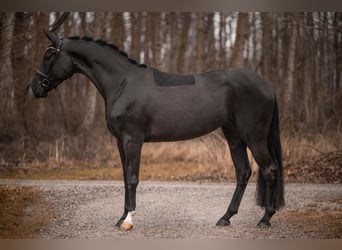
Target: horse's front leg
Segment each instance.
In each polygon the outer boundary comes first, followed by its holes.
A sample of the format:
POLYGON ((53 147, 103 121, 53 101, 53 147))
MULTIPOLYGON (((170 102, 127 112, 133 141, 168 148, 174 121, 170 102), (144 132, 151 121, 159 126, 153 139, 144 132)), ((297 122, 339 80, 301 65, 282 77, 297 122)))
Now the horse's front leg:
POLYGON ((139 171, 141 151, 143 141, 134 138, 126 135, 123 139, 118 139, 118 147, 122 163, 124 179, 125 187, 125 197, 124 214, 115 225, 123 229, 128 230, 132 229, 133 225, 133 215, 135 214, 136 202, 136 190, 138 185, 139 179, 139 171))

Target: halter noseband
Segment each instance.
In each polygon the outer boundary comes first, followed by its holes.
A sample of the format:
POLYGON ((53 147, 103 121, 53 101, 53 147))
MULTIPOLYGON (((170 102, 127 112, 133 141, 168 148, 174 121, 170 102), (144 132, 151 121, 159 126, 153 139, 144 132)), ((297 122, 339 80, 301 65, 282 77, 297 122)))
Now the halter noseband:
POLYGON ((61 52, 63 44, 63 40, 61 37, 58 41, 57 47, 52 47, 54 46, 49 47, 46 49, 44 55, 49 49, 53 49, 56 50, 56 55, 48 70, 47 74, 42 72, 41 71, 37 69, 36 72, 37 74, 42 76, 44 78, 40 79, 37 79, 38 84, 39 84, 44 88, 45 88, 49 87, 50 83, 49 79, 48 79, 51 73, 52 69, 56 62, 61 52))

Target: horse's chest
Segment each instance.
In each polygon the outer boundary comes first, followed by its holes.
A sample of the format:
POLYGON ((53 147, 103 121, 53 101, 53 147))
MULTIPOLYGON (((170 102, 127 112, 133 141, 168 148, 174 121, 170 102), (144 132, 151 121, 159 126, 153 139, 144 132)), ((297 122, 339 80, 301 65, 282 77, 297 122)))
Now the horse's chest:
POLYGON ((137 133, 143 130, 144 122, 145 124, 146 115, 144 115, 142 109, 137 105, 133 105, 129 104, 131 105, 127 105, 119 107, 114 107, 107 111, 107 125, 112 133, 117 136, 123 133, 137 133))

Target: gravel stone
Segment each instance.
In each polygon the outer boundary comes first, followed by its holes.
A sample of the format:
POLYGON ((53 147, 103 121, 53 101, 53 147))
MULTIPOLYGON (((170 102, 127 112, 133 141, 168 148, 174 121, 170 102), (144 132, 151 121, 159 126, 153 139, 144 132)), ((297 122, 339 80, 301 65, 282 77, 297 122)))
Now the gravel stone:
POLYGON ((305 211, 314 208, 320 211, 331 210, 342 211, 342 184, 286 184, 285 188, 286 202, 285 208, 277 213, 271 220, 272 226, 268 228, 257 228, 256 225, 263 215, 263 209, 255 205, 255 183, 249 183, 239 210, 239 214, 232 217, 230 227, 215 227, 216 222, 225 213, 235 188, 235 184, 213 183, 146 182, 140 182, 137 192, 137 206, 133 230, 128 232, 116 228, 115 224, 123 213, 124 191, 123 182, 117 181, 46 181, 24 180, 0 180, 0 185, 34 186, 39 188, 45 192, 45 200, 52 204, 56 211, 56 215, 47 227, 41 230, 38 238, 48 239, 65 238, 133 239, 239 239, 320 238, 313 232, 298 234, 298 230, 294 230, 286 220, 279 219, 278 215, 285 211, 305 211))

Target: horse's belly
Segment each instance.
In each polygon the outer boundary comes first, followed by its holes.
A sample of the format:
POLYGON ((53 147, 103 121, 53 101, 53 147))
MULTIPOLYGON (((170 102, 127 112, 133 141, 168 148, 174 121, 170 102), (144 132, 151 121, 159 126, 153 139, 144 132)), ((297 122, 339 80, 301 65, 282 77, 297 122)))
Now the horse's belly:
POLYGON ((219 82, 203 83, 198 78, 196 84, 191 86, 173 87, 167 87, 153 88, 145 102, 145 110, 147 118, 147 125, 145 133, 146 140, 151 141, 171 141, 189 139, 206 134, 216 129, 224 124, 228 121, 228 107, 227 103, 228 93, 228 87, 219 82))
POLYGON ((182 110, 167 109, 153 114, 147 127, 146 136, 145 134, 146 141, 172 141, 189 139, 201 136, 214 130, 226 123, 228 117, 223 110, 211 109, 210 107, 198 109, 194 108, 194 109, 184 107, 182 110))

